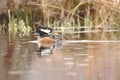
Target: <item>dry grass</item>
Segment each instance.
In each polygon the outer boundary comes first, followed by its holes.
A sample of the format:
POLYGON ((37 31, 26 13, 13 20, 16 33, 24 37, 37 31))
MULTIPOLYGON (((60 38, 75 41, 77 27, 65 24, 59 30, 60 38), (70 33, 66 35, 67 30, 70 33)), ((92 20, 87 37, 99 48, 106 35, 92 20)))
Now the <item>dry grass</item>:
MULTIPOLYGON (((42 8, 44 16, 44 25, 58 27, 56 28, 61 28, 63 31, 63 27, 65 28, 79 26, 86 26, 88 27, 83 30, 88 31, 94 29, 92 28, 99 29, 99 27, 102 27, 104 29, 113 29, 115 26, 120 27, 120 0, 42 0, 41 4, 38 5, 42 6, 39 8, 42 8)), ((71 35, 69 33, 69 36, 71 36, 75 37, 74 36, 71 32, 71 35)), ((76 29, 71 29, 74 31, 76 31, 76 29)))
MULTIPOLYGON (((63 22, 69 21, 68 22, 74 19, 75 19, 75 21, 78 19, 82 20, 80 21, 85 23, 83 24, 89 26, 92 25, 90 26, 99 25, 104 25, 108 24, 112 26, 113 25, 119 25, 115 22, 116 18, 118 19, 120 12, 120 0, 86 0, 88 1, 80 0, 82 1, 76 0, 51 0, 53 1, 49 0, 42 0, 42 3, 41 3, 44 14, 45 22, 52 18, 55 20, 59 20, 63 22)), ((82 24, 84 23, 80 23, 82 24)))
MULTIPOLYGON (((79 24, 80 23, 81 25, 88 26, 105 25, 120 25, 117 23, 119 23, 118 21, 120 17, 119 15, 120 13, 120 0, 41 0, 41 2, 36 3, 36 2, 30 5, 33 6, 30 8, 36 9, 35 5, 36 6, 40 7, 39 8, 39 9, 35 11, 39 11, 41 12, 36 15, 34 15, 35 18, 35 16, 39 17, 43 16, 42 19, 43 18, 41 22, 41 23, 44 22, 44 24, 51 23, 49 24, 56 22, 61 22, 61 24, 64 24, 65 21, 65 23, 68 22, 72 23, 75 22, 75 24, 79 24)), ((30 11, 31 9, 28 7, 26 8, 30 11)), ((39 19, 40 21, 41 19, 41 18, 39 19)), ((12 1, 14 0, 10 0, 12 1)), ((8 6, 9 8, 9 5, 8 6)))
MULTIPOLYGON (((41 2, 39 3, 34 3, 30 5, 35 6, 37 6, 38 9, 36 11, 34 10, 35 8, 33 6, 33 10, 29 8, 28 8, 30 12, 36 12, 34 13, 30 13, 33 15, 34 19, 34 21, 39 21, 41 25, 42 24, 48 26, 53 26, 55 28, 61 28, 59 29, 64 30, 64 28, 73 28, 72 31, 80 31, 83 29, 76 30, 75 27, 78 26, 86 26, 84 30, 87 31, 94 29, 98 29, 100 27, 107 29, 112 29, 117 26, 118 27, 120 28, 120 0, 41 0, 41 2), (33 11, 30 11, 31 10, 33 11)), ((75 35, 71 33, 70 37, 75 35)), ((80 37, 79 34, 78 35, 77 33, 78 37, 80 37)))

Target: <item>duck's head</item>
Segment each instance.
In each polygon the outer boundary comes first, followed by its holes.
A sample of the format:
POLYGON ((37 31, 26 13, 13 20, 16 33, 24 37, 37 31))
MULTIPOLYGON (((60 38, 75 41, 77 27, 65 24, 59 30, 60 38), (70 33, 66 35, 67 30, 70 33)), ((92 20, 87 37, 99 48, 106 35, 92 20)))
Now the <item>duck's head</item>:
POLYGON ((43 26, 39 26, 36 28, 36 32, 40 34, 40 36, 51 33, 52 32, 52 28, 43 26))

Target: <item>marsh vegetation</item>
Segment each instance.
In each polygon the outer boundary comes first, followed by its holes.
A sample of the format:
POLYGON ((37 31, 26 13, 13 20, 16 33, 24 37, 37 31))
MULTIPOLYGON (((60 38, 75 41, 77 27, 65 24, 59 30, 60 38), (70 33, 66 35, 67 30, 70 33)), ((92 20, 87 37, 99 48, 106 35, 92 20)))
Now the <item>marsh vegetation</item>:
MULTIPOLYGON (((7 27, 9 33, 13 33, 17 34, 21 37, 26 36, 28 36, 29 32, 37 26, 35 25, 42 25, 51 27, 58 31, 57 33, 55 30, 55 33, 63 35, 63 33, 67 31, 69 34, 66 33, 64 36, 66 39, 72 39, 72 38, 76 39, 80 39, 87 34, 88 37, 91 36, 91 32, 95 32, 97 30, 101 31, 108 30, 118 31, 120 27, 120 1, 118 0, 86 0, 46 0, 32 1, 27 1, 27 2, 24 0, 18 5, 17 6, 19 7, 15 7, 16 5, 14 1, 13 0, 9 0, 7 1, 8 5, 7 5, 9 10, 8 10, 5 12, 7 19, 3 21, 2 22, 0 29, 1 32, 4 32, 4 28, 6 30, 7 27), (88 32, 85 34, 84 36, 84 32, 88 32), (10 4, 11 3, 13 4, 10 4), (11 7, 12 6, 14 7, 11 7)), ((100 35, 102 35, 101 33, 100 35)))
POLYGON ((0 79, 5 80, 63 80, 120 80, 120 61, 119 57, 120 53, 120 0, 2 0, 7 2, 6 3, 7 8, 3 8, 2 1, 0 0, 0 58, 0 79), (32 35, 32 31, 39 25, 47 26, 53 28, 53 34, 58 34, 64 39, 57 42, 51 43, 46 43, 42 44, 43 46, 35 44, 30 42, 37 40, 35 35, 32 35))

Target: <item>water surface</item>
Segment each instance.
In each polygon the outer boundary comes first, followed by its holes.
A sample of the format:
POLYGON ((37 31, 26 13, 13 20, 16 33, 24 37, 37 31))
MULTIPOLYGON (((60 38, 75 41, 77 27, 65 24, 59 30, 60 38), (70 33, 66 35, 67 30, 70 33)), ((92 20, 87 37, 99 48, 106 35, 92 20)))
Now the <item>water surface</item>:
POLYGON ((60 46, 59 47, 55 46, 55 48, 51 50, 51 53, 46 55, 40 55, 40 52, 38 52, 39 48, 38 48, 37 44, 29 43, 26 42, 33 39, 15 39, 12 41, 8 41, 8 37, 5 35, 6 36, 1 35, 0 38, 0 69, 1 67, 0 74, 0 79, 3 80, 120 80, 120 76, 119 78, 120 72, 120 43, 118 40, 117 42, 107 41, 102 42, 96 41, 97 42, 92 41, 88 41, 69 42, 71 41, 62 42, 64 43, 60 46))

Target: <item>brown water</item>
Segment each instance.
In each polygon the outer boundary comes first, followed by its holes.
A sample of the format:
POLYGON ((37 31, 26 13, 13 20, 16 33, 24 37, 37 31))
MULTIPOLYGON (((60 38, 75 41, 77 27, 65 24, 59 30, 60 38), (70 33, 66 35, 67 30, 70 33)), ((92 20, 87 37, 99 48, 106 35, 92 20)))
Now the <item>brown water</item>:
POLYGON ((11 42, 8 43, 8 39, 7 36, 2 36, 1 34, 0 39, 0 80, 120 80, 120 76, 119 78, 120 72, 120 42, 98 42, 100 41, 94 42, 95 41, 88 42, 90 41, 82 42, 76 42, 62 43, 64 44, 59 47, 55 47, 52 51, 52 54, 48 55, 40 55, 39 56, 40 52, 37 52, 38 48, 39 47, 35 44, 31 43, 25 43, 28 41, 24 39, 16 39, 11 42))

